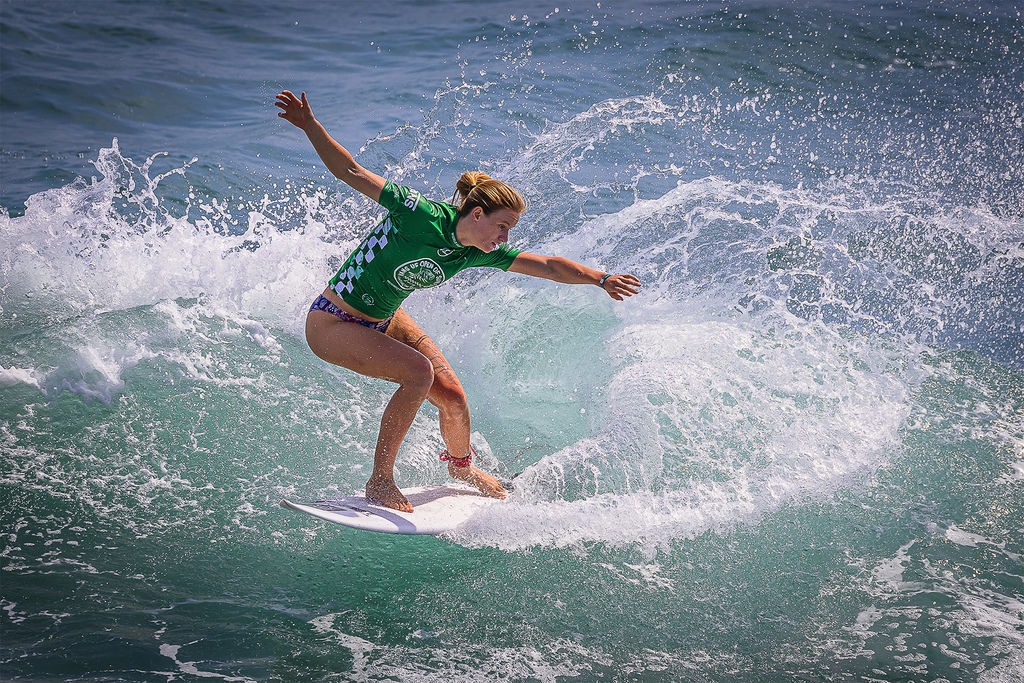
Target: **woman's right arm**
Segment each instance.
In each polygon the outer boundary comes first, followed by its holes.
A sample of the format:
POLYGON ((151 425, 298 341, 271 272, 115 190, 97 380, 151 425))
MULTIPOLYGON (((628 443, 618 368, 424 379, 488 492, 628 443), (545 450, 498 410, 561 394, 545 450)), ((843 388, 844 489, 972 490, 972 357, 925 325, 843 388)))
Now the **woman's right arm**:
POLYGON ((384 178, 360 166, 346 149, 334 140, 314 117, 304 92, 299 99, 291 92, 286 90, 277 95, 275 105, 283 110, 278 115, 304 131, 322 160, 333 175, 377 202, 385 183, 384 178))

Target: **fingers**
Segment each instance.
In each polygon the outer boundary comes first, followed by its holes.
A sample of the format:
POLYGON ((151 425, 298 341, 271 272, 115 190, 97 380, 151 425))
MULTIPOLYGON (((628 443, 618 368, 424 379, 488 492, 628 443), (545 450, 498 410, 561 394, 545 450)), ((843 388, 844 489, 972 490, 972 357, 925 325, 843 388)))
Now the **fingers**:
POLYGON ((278 116, 287 120, 297 126, 302 127, 302 122, 305 117, 311 115, 311 111, 303 91, 301 101, 290 90, 284 90, 276 96, 274 105, 283 111, 278 113, 278 116))
POLYGON ((312 113, 304 91, 301 92, 301 99, 295 96, 294 93, 288 90, 284 90, 277 95, 274 102, 275 106, 283 110, 279 117, 284 118, 297 126, 302 127, 304 122, 312 117, 312 113))
POLYGON ((638 279, 630 275, 622 275, 612 279, 614 291, 629 296, 638 293, 641 285, 638 279))
POLYGON ((301 102, 290 90, 284 90, 275 97, 277 101, 274 103, 283 108, 290 106, 300 105, 309 106, 305 99, 305 94, 303 91, 301 102))
POLYGON ((609 278, 605 288, 609 295, 614 299, 619 301, 638 293, 642 285, 638 278, 630 274, 623 274, 613 276, 609 278))

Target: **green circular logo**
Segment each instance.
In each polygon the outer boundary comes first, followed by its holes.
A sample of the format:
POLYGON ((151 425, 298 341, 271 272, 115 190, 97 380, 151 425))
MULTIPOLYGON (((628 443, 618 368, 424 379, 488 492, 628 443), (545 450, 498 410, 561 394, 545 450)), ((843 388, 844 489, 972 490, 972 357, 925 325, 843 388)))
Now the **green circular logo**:
POLYGON ((394 272, 394 280, 401 288, 409 291, 417 289, 432 287, 441 284, 445 279, 444 273, 439 264, 427 257, 413 261, 407 262, 397 267, 394 272))

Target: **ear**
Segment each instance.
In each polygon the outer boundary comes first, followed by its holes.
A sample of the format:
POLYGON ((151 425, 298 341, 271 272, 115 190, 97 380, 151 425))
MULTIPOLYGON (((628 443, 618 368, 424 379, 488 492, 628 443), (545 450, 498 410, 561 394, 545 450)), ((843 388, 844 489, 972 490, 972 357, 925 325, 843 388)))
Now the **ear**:
POLYGON ((484 214, 482 207, 476 205, 471 211, 473 219, 477 221, 481 220, 484 214))

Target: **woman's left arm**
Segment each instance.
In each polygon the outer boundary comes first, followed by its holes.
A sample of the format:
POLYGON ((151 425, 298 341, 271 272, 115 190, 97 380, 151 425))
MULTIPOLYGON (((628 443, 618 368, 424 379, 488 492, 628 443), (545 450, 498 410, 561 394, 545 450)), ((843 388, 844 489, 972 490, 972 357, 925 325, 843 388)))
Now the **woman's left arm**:
POLYGON ((507 270, 513 272, 569 284, 589 284, 601 286, 613 299, 620 300, 638 293, 641 283, 636 277, 630 274, 607 274, 562 257, 548 257, 521 251, 507 270))

